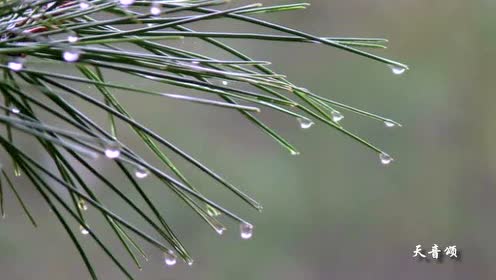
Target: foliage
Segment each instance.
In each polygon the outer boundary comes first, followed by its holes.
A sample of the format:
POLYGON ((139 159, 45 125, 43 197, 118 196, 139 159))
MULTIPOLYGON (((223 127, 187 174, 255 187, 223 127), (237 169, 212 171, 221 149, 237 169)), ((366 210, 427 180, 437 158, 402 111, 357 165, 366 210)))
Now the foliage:
MULTIPOLYGON (((119 101, 116 91, 127 91, 136 94, 162 97, 164 101, 175 99, 236 110, 295 156, 300 153, 289 142, 256 116, 262 110, 272 110, 297 118, 302 128, 308 128, 318 121, 346 135, 380 155, 382 163, 389 164, 393 159, 380 149, 345 129, 339 122, 343 117, 338 108, 383 122, 388 127, 399 126, 398 122, 326 98, 291 83, 285 76, 268 69, 269 62, 255 60, 223 42, 227 39, 242 39, 280 41, 289 43, 326 45, 386 64, 397 74, 404 73, 408 66, 361 50, 365 48, 385 48, 386 39, 369 38, 319 37, 258 18, 273 13, 304 9, 308 4, 293 4, 264 7, 260 4, 227 7, 224 0, 122 1, 94 0, 90 1, 4 0, 0 5, 0 67, 3 73, 0 88, 3 98, 1 122, 6 128, 5 134, 0 136, 0 144, 12 160, 15 176, 25 175, 49 206, 73 242, 93 279, 98 277, 74 229, 73 222, 80 226, 80 232, 91 237, 129 279, 134 278, 86 222, 85 211, 90 205, 99 211, 136 264, 140 268, 139 255, 147 257, 135 236, 163 250, 168 265, 176 264, 176 254, 188 264, 193 262, 188 252, 142 186, 140 179, 154 175, 218 233, 222 234, 225 228, 219 220, 221 214, 239 223, 242 238, 250 238, 254 227, 241 217, 209 199, 195 188, 196 184, 187 179, 171 159, 172 154, 178 155, 209 176, 255 209, 261 211, 262 206, 235 186, 173 143, 137 121, 119 101), (143 219, 154 230, 152 235, 120 216, 104 203, 82 174, 81 168, 107 187, 143 219), (93 167, 92 162, 101 155, 111 158, 154 215, 142 209, 105 174, 93 167), (270 33, 199 32, 192 29, 189 24, 208 20, 233 20, 247 24, 265 27, 270 33), (163 165, 152 165, 118 137, 118 123, 125 123, 149 149, 163 165), (170 42, 194 38, 223 51, 234 60, 222 60, 174 46, 170 42), (129 78, 139 78, 150 82, 188 89, 197 95, 166 93, 137 87, 123 81, 129 78), (23 132, 22 137, 31 136, 51 161, 51 166, 24 151, 13 131, 23 132), (103 124, 86 114, 72 103, 73 97, 109 115, 108 122, 103 124), (48 64, 59 71, 53 72, 45 69, 48 64), (119 79, 112 81, 116 73, 119 79)), ((37 223, 18 193, 9 172, 1 169, 5 184, 0 184, 0 211, 4 213, 3 185, 12 190, 35 227, 37 223)))

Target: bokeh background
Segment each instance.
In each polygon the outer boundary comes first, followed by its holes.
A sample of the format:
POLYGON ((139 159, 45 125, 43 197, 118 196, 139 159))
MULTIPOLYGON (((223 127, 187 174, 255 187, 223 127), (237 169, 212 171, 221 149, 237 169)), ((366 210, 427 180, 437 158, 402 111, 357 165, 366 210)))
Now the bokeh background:
MULTIPOLYGON (((195 258, 195 265, 189 267, 182 263, 173 268, 164 267, 160 251, 146 246, 151 258, 142 271, 132 270, 138 279, 268 279, 275 280, 312 279, 495 279, 496 242, 496 222, 493 217, 496 212, 496 161, 494 113, 496 104, 494 71, 496 39, 494 35, 496 2, 492 0, 348 0, 344 1, 310 0, 312 5, 305 11, 273 14, 264 18, 315 34, 334 36, 384 37, 390 39, 389 50, 376 52, 409 64, 412 70, 401 76, 393 75, 386 66, 339 50, 319 45, 288 44, 253 41, 229 41, 254 58, 273 61, 273 69, 288 76, 292 81, 326 97, 390 117, 402 123, 404 128, 387 129, 381 122, 346 114, 342 124, 389 152, 397 160, 390 166, 381 166, 377 155, 321 123, 308 130, 301 130, 295 120, 273 113, 264 113, 260 116, 300 149, 301 155, 296 158, 281 148, 266 135, 233 111, 122 94, 123 103, 131 107, 136 117, 223 175, 264 204, 263 214, 255 212, 191 167, 185 165, 185 172, 204 190, 212 190, 212 197, 249 219, 256 226, 253 240, 240 240, 237 224, 227 223, 229 228, 223 236, 218 236, 165 189, 152 179, 144 182, 169 219, 195 258), (446 259, 441 263, 417 261, 411 255, 417 243, 428 249, 435 243, 442 247, 455 244, 463 255, 460 261, 446 259)), ((40 224, 34 231, 12 198, 8 203, 8 217, 0 222, 0 278, 7 280, 36 279, 90 279, 70 240, 39 197, 33 194, 30 185, 21 179, 21 192, 30 203, 40 224)), ((125 279, 89 238, 83 241, 102 279, 125 279)), ((203 30, 229 30, 258 31, 262 29, 223 21, 211 21, 196 28, 203 30)), ((95 165, 115 175, 123 190, 131 189, 103 159, 95 165)), ((192 39, 185 39, 182 45, 200 52, 205 46, 192 39)), ((108 202, 113 200, 109 192, 94 185, 108 202)), ((123 133, 129 143, 139 145, 132 133, 123 133)), ((123 250, 116 247, 117 255, 130 264, 123 250)), ((291 1, 262 0, 266 4, 283 4, 291 1)), ((90 209, 90 216, 97 212, 90 209)))

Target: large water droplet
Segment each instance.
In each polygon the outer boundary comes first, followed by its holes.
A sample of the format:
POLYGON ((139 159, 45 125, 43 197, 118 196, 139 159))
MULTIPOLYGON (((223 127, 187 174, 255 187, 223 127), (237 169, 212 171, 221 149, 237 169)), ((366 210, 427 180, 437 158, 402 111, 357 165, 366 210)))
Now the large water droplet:
POLYGON ((82 235, 87 235, 89 234, 89 230, 88 230, 82 225, 80 225, 80 231, 82 235))
POLYGON ((80 52, 79 50, 70 48, 70 49, 65 50, 63 53, 63 59, 68 62, 74 62, 78 60, 80 56, 80 52))
POLYGON ((397 75, 401 75, 405 73, 407 69, 404 67, 399 66, 395 65, 389 65, 389 68, 390 66, 392 73, 393 71, 393 74, 397 75))
POLYGON ((146 178, 150 173, 149 170, 142 166, 140 166, 136 168, 135 173, 134 173, 137 178, 140 179, 146 178))
POLYGON ((389 165, 394 159, 389 155, 385 153, 381 153, 379 156, 380 160, 383 165, 389 165))
POLYGON ((155 16, 156 16, 160 15, 162 11, 161 6, 161 4, 156 2, 155 2, 151 5, 150 9, 150 13, 155 16))
POLYGON ((125 6, 126 7, 131 5, 136 1, 134 0, 119 0, 121 5, 125 6))
POLYGON ((7 65, 10 70, 15 71, 20 71, 24 66, 24 60, 22 58, 18 57, 16 57, 9 61, 7 65))
POLYGON ((78 208, 83 211, 87 211, 88 210, 88 206, 85 200, 83 199, 79 199, 78 202, 78 208))
POLYGON ((332 120, 337 123, 341 121, 344 117, 343 114, 338 111, 333 111, 331 112, 332 118, 332 120))
POLYGON ((71 43, 76 43, 79 39, 79 38, 76 33, 72 32, 67 36, 67 39, 70 44, 71 43))
POLYGON ((193 260, 190 260, 187 262, 188 266, 192 266, 194 262, 193 260))
POLYGON ((222 85, 226 86, 230 83, 228 81, 224 80, 222 81, 222 85))
POLYGON ((315 123, 311 120, 307 118, 299 118, 297 119, 299 123, 301 128, 303 129, 307 129, 313 126, 314 124, 315 123))
POLYGON ((253 235, 253 225, 252 225, 248 223, 241 223, 240 226, 240 235, 242 239, 250 239, 253 235))
POLYGON ((164 252, 164 261, 166 265, 171 266, 175 265, 177 262, 177 258, 175 254, 170 249, 168 252, 164 252))
POLYGON ((114 159, 120 156, 121 151, 120 150, 121 147, 120 147, 119 143, 115 142, 110 142, 106 144, 104 152, 106 157, 111 158, 109 159, 114 159))

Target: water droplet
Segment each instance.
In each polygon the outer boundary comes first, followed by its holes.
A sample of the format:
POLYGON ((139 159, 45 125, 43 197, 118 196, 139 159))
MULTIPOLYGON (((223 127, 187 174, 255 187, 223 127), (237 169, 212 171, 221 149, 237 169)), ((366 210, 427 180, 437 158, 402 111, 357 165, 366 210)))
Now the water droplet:
POLYGON ((69 49, 68 49, 63 52, 63 59, 68 62, 74 62, 78 60, 80 56, 80 51, 76 49, 71 49, 73 48, 69 49))
POLYGON ((115 142, 110 142, 106 144, 104 152, 106 157, 111 158, 109 159, 114 159, 120 156, 121 150, 120 152, 120 147, 119 143, 115 142))
POLYGON ((195 65, 199 65, 201 63, 198 61, 192 61, 191 63, 195 65))
POLYGON ((252 225, 248 223, 241 223, 240 226, 240 235, 242 239, 250 239, 253 235, 253 225, 252 225))
POLYGON ((125 6, 126 7, 131 5, 136 1, 134 0, 119 0, 121 5, 125 6))
POLYGON ((290 151, 291 155, 296 156, 300 155, 300 152, 293 150, 290 151))
POLYGON ((79 39, 79 38, 76 33, 72 32, 67 36, 67 39, 70 44, 71 43, 76 43, 79 39))
POLYGON ((216 232, 220 235, 222 235, 226 229, 224 226, 216 226, 215 228, 216 232))
POLYGON ((152 4, 150 8, 150 13, 155 16, 156 16, 160 15, 162 11, 160 3, 159 3, 156 2, 152 4))
POLYGON ((20 177, 22 174, 20 168, 16 162, 15 161, 14 168, 14 174, 16 177, 20 177))
POLYGON ((224 80, 222 81, 222 85, 226 86, 230 83, 228 81, 224 80))
POLYGON ((136 168, 135 173, 134 173, 137 178, 140 179, 146 178, 150 173, 149 170, 144 167, 140 166, 136 168))
POLYGON ((297 119, 299 123, 301 128, 303 129, 307 129, 313 126, 314 124, 315 123, 311 120, 306 118, 299 118, 297 119))
POLYGON ((331 114, 332 116, 332 120, 337 123, 341 121, 344 117, 339 111, 332 111, 331 114))
POLYGON ((396 123, 389 121, 384 121, 384 125, 388 128, 392 128, 397 126, 396 123))
POLYGON ((389 165, 394 159, 389 155, 385 153, 382 153, 379 155, 381 163, 384 165, 389 165))
POLYGON ((190 260, 187 262, 188 266, 192 266, 194 262, 193 260, 190 260))
POLYGON ((393 73, 393 74, 397 75, 401 75, 405 73, 407 69, 404 67, 399 66, 395 65, 389 65, 389 66, 391 69, 393 73))
POLYGON ((207 214, 212 217, 217 217, 221 215, 222 213, 216 209, 209 205, 207 205, 207 214))
POLYGON ((89 230, 88 230, 82 225, 80 225, 80 231, 82 235, 87 235, 89 234, 89 230))
POLYGON ((89 2, 85 1, 80 1, 79 4, 80 9, 84 10, 89 8, 91 4, 89 2))
POLYGON ((18 57, 15 58, 9 61, 7 65, 10 70, 15 71, 20 71, 24 66, 24 60, 22 58, 18 57))
POLYGON ((14 114, 18 114, 20 113, 20 109, 14 106, 10 106, 10 111, 14 114))
POLYGON ((170 249, 168 252, 164 252, 164 261, 166 265, 171 266, 175 265, 177 262, 177 258, 175 254, 170 249))
POLYGON ((88 206, 85 200, 83 199, 79 199, 78 204, 78 208, 83 211, 87 211, 88 210, 88 206))

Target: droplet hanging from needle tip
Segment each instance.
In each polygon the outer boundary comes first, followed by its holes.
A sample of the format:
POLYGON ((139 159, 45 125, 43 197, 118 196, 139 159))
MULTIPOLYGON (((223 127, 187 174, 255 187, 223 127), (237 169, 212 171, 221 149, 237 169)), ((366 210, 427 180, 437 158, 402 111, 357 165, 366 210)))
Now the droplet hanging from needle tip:
POLYGON ((253 225, 252 225, 248 223, 241 223, 240 226, 240 235, 242 239, 248 239, 252 238, 253 234, 253 225))
POLYGON ((118 158, 120 155, 121 154, 120 147, 119 143, 115 142, 110 142, 105 145, 104 152, 106 157, 112 159, 118 158))
POLYGON ((297 119, 299 123, 299 124, 302 129, 307 129, 311 128, 314 124, 315 123, 311 120, 306 118, 299 118, 297 119))
POLYGON ((395 65, 389 65, 390 68, 393 74, 397 75, 401 75, 405 73, 407 69, 407 68, 395 65))
POLYGON ((389 165, 394 159, 389 155, 385 153, 381 153, 379 156, 380 160, 383 165, 389 165))
POLYGON ((167 266, 172 266, 176 264, 177 262, 177 258, 173 251, 169 251, 164 253, 164 261, 167 266))

